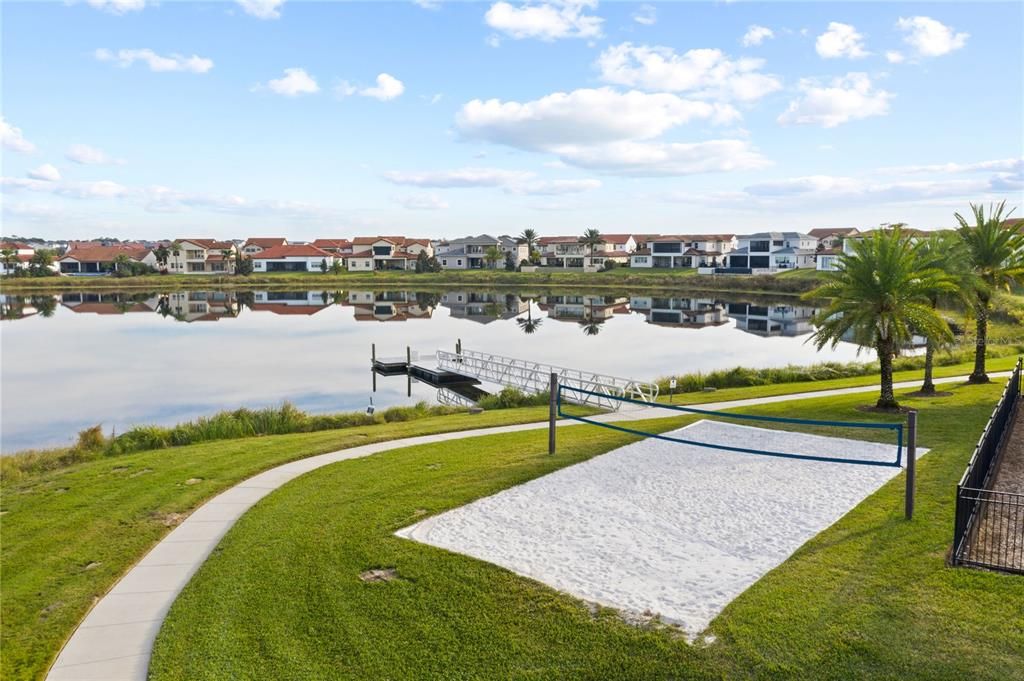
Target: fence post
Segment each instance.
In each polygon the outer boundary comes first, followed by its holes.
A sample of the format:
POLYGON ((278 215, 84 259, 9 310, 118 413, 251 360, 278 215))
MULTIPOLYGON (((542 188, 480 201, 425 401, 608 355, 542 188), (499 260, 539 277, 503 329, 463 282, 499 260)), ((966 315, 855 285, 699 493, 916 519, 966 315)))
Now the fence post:
POLYGON ((557 412, 558 390, 558 374, 553 371, 550 375, 549 416, 549 427, 548 450, 548 454, 554 454, 556 447, 556 424, 557 412))
POLYGON ((917 419, 917 410, 911 410, 908 415, 908 424, 907 435, 908 439, 907 448, 907 461, 906 480, 905 503, 905 520, 911 520, 913 515, 914 507, 916 463, 917 419))
POLYGON ((407 397, 411 397, 411 385, 412 381, 411 370, 411 347, 407 345, 407 397))

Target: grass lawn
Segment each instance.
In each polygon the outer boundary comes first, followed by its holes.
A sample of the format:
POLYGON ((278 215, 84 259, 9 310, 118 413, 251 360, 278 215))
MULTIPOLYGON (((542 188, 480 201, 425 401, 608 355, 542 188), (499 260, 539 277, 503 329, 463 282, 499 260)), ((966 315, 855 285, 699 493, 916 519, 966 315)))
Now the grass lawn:
MULTIPOLYGON (((764 397, 861 386, 877 386, 879 382, 879 374, 815 381, 807 381, 759 386, 725 388, 709 392, 676 393, 670 402, 680 405, 727 401, 757 397, 764 397)), ((973 363, 963 363, 949 366, 935 367, 933 373, 935 378, 969 375, 973 368, 973 363)), ((989 373, 1012 370, 1018 358, 1014 356, 987 358, 986 366, 989 373)), ((894 382, 906 381, 923 380, 923 369, 894 372, 894 382)), ((669 396, 666 391, 660 394, 658 402, 669 403, 669 396)), ((872 393, 866 393, 860 399, 867 401, 872 393)), ((998 383, 1004 383, 1003 379, 993 379, 998 383)), ((940 390, 946 389, 940 386, 940 390)))
MULTIPOLYGON (((176 602, 158 638, 150 671, 152 679, 294 678, 353 679, 488 678, 541 679, 793 678, 1002 679, 1024 677, 1023 579, 1014 576, 947 568, 943 562, 951 537, 953 488, 1003 386, 998 382, 985 386, 955 386, 951 398, 903 400, 920 411, 921 445, 933 449, 919 464, 917 515, 911 524, 902 520, 903 476, 898 476, 739 597, 711 624, 715 642, 691 647, 668 630, 632 627, 606 609, 594 615, 580 602, 492 565, 391 536, 399 527, 634 441, 631 436, 587 425, 561 431, 558 455, 547 457, 543 430, 410 448, 328 466, 294 481, 262 500, 233 528, 176 602), (399 581, 363 584, 358 573, 376 567, 396 567, 399 581)), ((878 420, 854 408, 871 400, 863 394, 761 406, 748 412, 847 420, 878 420)), ((685 417, 646 424, 658 431, 690 421, 685 417)))
POLYGON ((3 653, 0 662, 0 679, 39 679, 94 600, 108 590, 120 576, 172 527, 177 514, 186 514, 207 499, 251 475, 287 461, 373 442, 432 433, 542 420, 548 415, 546 406, 429 418, 415 421, 299 434, 209 442, 201 444, 111 457, 17 480, 0 482, 2 501, 0 560, 3 576, 0 612, 3 653))

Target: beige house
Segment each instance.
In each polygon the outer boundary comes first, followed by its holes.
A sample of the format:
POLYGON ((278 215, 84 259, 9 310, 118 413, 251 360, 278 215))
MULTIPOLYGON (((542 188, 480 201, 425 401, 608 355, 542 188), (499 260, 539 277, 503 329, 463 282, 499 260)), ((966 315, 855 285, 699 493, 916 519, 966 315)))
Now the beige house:
POLYGON ((253 256, 271 248, 287 245, 288 243, 286 239, 282 237, 250 237, 243 245, 241 250, 244 256, 253 256))
POLYGON ((170 249, 167 265, 167 272, 174 274, 219 274, 232 273, 234 269, 234 259, 237 249, 233 242, 210 239, 189 238, 177 240, 170 249))
POLYGON ((353 240, 352 253, 348 259, 348 270, 353 271, 399 270, 410 270, 415 268, 416 258, 424 251, 429 258, 435 254, 429 239, 410 239, 399 236, 377 236, 375 237, 358 237, 353 240))

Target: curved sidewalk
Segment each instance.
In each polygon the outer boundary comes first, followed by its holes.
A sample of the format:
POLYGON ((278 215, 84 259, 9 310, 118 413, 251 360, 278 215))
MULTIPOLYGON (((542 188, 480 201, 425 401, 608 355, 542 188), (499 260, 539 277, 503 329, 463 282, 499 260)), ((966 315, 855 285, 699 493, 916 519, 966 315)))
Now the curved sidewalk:
MULTIPOLYGON (((174 600, 227 532, 248 509, 275 489, 303 474, 333 463, 402 448, 466 438, 547 428, 547 422, 531 423, 427 435, 365 445, 310 457, 275 467, 237 484, 203 504, 160 541, 103 596, 88 613, 62 649, 46 678, 52 681, 145 681, 153 645, 162 623, 174 600)), ((855 387, 694 405, 698 409, 716 410, 828 396, 877 391, 877 385, 855 387)), ((605 415, 601 419, 612 421, 680 415, 678 411, 654 407, 642 407, 605 415)), ((936 384, 964 381, 965 376, 936 379, 936 384)), ((918 386, 920 380, 894 384, 897 389, 918 386)), ((559 427, 579 425, 571 421, 560 421, 559 427)), ((990 374, 993 378, 1008 376, 1009 371, 990 374)))

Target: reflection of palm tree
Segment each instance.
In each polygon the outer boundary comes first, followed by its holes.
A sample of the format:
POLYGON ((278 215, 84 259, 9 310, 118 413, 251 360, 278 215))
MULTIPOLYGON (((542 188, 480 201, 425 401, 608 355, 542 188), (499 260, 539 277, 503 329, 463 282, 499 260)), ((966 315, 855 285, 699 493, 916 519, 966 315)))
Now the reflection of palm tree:
POLYGON ((56 307, 56 299, 52 296, 34 296, 32 299, 32 304, 37 310, 41 317, 48 318, 54 315, 56 307))
POLYGON ((588 336, 595 336, 599 334, 605 320, 594 319, 594 304, 592 298, 589 307, 589 313, 582 319, 579 322, 584 334, 588 336))
POLYGON ((543 321, 540 319, 534 320, 532 317, 532 300, 527 300, 527 319, 517 318, 516 321, 522 331, 526 334, 534 334, 543 321))
POLYGON ((164 318, 172 315, 169 298, 167 295, 161 295, 157 302, 156 312, 164 318))

